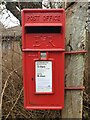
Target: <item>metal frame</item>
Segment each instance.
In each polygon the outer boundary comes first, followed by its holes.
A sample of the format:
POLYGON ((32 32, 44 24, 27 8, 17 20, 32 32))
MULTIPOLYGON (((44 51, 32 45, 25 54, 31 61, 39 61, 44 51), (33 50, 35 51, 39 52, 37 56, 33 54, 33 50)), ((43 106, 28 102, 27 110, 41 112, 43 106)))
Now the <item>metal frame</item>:
MULTIPOLYGON (((78 54, 84 54, 89 52, 85 50, 81 50, 83 51, 69 51, 65 52, 66 55, 73 54, 73 55, 78 54)), ((72 86, 68 87, 65 87, 65 90, 84 90, 86 88, 83 86, 71 87, 72 86)))

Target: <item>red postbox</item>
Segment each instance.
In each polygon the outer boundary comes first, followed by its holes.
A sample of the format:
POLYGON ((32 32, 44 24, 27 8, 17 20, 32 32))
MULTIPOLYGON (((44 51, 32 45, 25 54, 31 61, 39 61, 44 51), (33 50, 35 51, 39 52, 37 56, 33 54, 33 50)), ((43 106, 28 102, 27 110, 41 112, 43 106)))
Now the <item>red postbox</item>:
POLYGON ((65 13, 64 9, 44 9, 46 10, 38 9, 24 9, 22 12, 22 41, 23 61, 23 69, 24 97, 24 105, 26 109, 62 109, 64 106, 64 61, 65 41, 65 13))

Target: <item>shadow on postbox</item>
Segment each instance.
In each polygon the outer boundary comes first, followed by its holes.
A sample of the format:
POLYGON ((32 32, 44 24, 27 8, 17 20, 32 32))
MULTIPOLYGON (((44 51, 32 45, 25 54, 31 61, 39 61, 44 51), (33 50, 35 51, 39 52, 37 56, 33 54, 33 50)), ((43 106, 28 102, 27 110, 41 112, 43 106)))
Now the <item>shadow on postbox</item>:
POLYGON ((64 105, 64 61, 65 41, 65 13, 64 9, 44 9, 46 10, 38 9, 25 9, 23 10, 22 11, 22 41, 23 61, 23 74, 24 94, 24 107, 27 109, 50 109, 54 110, 63 109, 64 105))

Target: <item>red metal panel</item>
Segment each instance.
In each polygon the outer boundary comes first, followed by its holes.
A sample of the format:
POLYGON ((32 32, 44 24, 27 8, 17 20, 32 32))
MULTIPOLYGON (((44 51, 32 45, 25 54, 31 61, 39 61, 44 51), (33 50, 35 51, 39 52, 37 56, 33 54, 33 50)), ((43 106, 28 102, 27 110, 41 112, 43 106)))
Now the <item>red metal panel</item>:
MULTIPOLYGON (((62 109, 64 106, 64 61, 65 41, 65 11, 62 9, 52 9, 48 10, 36 9, 26 9, 22 11, 22 40, 23 60, 23 70, 24 98, 24 105, 26 109, 62 109), (44 75, 42 75, 42 79, 38 80, 37 74, 39 73, 36 71, 43 70, 40 72, 45 72, 44 69, 40 69, 36 67, 36 65, 38 66, 39 63, 44 63, 46 66, 40 66, 42 67, 46 67, 48 63, 48 66, 51 65, 49 69, 49 67, 45 68, 46 71, 51 70, 51 73, 53 74, 44 73, 45 75, 49 75, 45 78, 50 80, 47 81, 51 82, 49 87, 51 87, 51 89, 49 88, 45 89, 47 88, 39 88, 44 90, 42 91, 37 92, 38 90, 37 91, 39 85, 37 81, 42 82, 44 75), (42 57, 41 57, 41 53, 46 56, 42 57), (42 53, 44 52, 45 54, 42 53)), ((41 86, 42 87, 42 83, 41 86)))

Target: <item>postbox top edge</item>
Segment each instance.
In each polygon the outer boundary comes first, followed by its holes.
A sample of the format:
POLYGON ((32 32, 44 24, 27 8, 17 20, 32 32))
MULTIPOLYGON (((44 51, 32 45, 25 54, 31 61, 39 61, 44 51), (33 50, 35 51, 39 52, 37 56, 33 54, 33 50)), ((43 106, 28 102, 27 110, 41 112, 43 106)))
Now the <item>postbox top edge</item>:
POLYGON ((26 8, 21 11, 25 13, 26 12, 65 12, 65 9, 61 8, 55 9, 26 9, 26 8))

